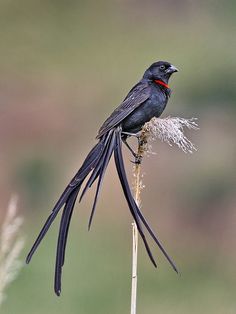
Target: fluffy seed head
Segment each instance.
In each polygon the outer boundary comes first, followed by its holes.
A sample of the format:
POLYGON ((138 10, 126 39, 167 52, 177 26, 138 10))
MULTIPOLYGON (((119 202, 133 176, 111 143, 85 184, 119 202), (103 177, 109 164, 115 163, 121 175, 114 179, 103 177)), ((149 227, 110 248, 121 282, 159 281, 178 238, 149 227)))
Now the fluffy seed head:
MULTIPOLYGON (((184 128, 198 130, 198 125, 196 122, 197 119, 195 118, 188 119, 176 117, 158 118, 154 117, 148 122, 144 126, 142 130, 143 134, 147 139, 154 140, 159 139, 163 142, 165 142, 171 146, 175 144, 186 153, 191 153, 197 150, 193 143, 188 139, 184 133, 184 128)), ((149 151, 150 145, 146 145, 148 146, 147 150, 149 151)))

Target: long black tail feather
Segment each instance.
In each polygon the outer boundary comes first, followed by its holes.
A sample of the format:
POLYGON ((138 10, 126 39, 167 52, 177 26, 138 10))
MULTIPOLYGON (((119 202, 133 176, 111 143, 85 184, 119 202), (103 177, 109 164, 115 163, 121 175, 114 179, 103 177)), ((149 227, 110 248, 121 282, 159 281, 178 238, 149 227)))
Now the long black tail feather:
MULTIPOLYGON (((67 236, 71 217, 75 203, 77 197, 80 189, 81 185, 72 191, 67 200, 64 208, 60 224, 58 240, 56 261, 55 270, 54 289, 56 294, 59 296, 61 292, 61 285, 62 267, 64 263, 65 252, 67 236)), ((97 189, 91 214, 89 223, 89 227, 90 227, 95 209, 98 196, 107 165, 113 152, 115 140, 115 132, 111 131, 108 135, 103 148, 94 168, 92 174, 98 169, 99 179, 97 189)))
MULTIPOLYGON (((65 221, 65 228, 63 250, 62 249, 63 254, 61 264, 62 262, 62 266, 64 265, 65 257, 65 253, 67 241, 68 233, 71 220, 71 219, 73 212, 75 204, 79 191, 79 189, 78 189, 72 193, 76 193, 75 194, 73 197, 71 196, 73 203, 71 203, 71 207, 69 211, 69 213, 66 220, 65 221)), ((65 211, 66 213, 66 210, 65 211)))
POLYGON ((135 205, 136 207, 137 213, 144 225, 148 231, 150 235, 156 243, 172 267, 176 272, 177 274, 178 272, 178 270, 175 264, 171 258, 169 256, 165 250, 163 246, 160 242, 152 229, 149 225, 147 221, 143 215, 141 211, 135 201, 135 205))
POLYGON ((53 209, 52 212, 46 221, 40 233, 32 247, 25 261, 29 263, 34 253, 64 204, 60 225, 57 244, 57 248, 55 270, 54 287, 55 293, 59 296, 61 292, 61 282, 62 268, 64 264, 66 246, 69 227, 75 203, 79 192, 84 181, 90 172, 92 173, 82 193, 81 198, 89 187, 93 184, 96 179, 99 178, 95 197, 89 222, 89 226, 90 228, 98 197, 104 176, 108 164, 114 149, 115 141, 115 131, 111 130, 107 135, 103 137, 100 141, 90 152, 79 170, 68 185, 53 209))
POLYGON ((67 198, 71 191, 69 185, 65 190, 61 197, 56 204, 47 220, 46 221, 38 236, 33 245, 30 251, 27 256, 26 261, 27 265, 31 260, 31 259, 37 248, 47 232, 62 206, 63 206, 67 198))
POLYGON ((66 202, 72 191, 77 188, 78 189, 80 188, 83 182, 92 169, 96 166, 96 164, 99 159, 104 147, 104 143, 105 139, 101 139, 101 141, 95 145, 95 146, 90 152, 86 158, 83 164, 64 191, 59 199, 55 205, 51 213, 45 223, 39 234, 26 258, 26 263, 29 263, 34 253, 44 237, 62 207, 66 202))
POLYGON ((62 214, 59 231, 57 247, 56 260, 55 271, 54 288, 55 292, 59 297, 61 290, 61 283, 62 267, 64 263, 65 256, 65 252, 69 227, 73 210, 77 196, 79 192, 78 188, 73 191, 72 191, 67 200, 62 214))
POLYGON ((96 206, 98 197, 102 184, 105 173, 107 167, 111 157, 114 150, 115 140, 116 134, 117 133, 113 132, 111 139, 109 143, 108 148, 101 167, 98 182, 96 192, 92 209, 91 214, 89 220, 88 229, 90 229, 92 221, 96 206))
MULTIPOLYGON (((149 225, 133 198, 128 182, 124 166, 121 145, 121 132, 119 132, 116 141, 117 144, 116 149, 114 153, 115 157, 115 161, 118 173, 124 193, 130 209, 139 230, 140 221, 138 224, 137 221, 137 215, 141 220, 142 222, 148 231, 151 236, 154 240, 170 264, 177 273, 178 273, 178 271, 174 263, 168 255, 167 253, 149 225)), ((143 232, 140 233, 140 234, 144 242, 146 248, 149 255, 150 256, 149 252, 150 250, 147 244, 146 245, 146 240, 143 236, 143 232)), ((153 262, 152 257, 151 260, 153 262)))
POLYGON ((132 215, 136 223, 139 232, 141 236, 150 259, 155 267, 157 267, 155 260, 152 254, 150 249, 143 231, 142 228, 136 209, 134 205, 135 202, 133 198, 131 193, 126 175, 124 166, 122 153, 121 148, 121 138, 120 133, 119 131, 116 137, 116 147, 114 151, 115 162, 118 174, 128 205, 132 215))
POLYGON ((109 147, 109 144, 111 139, 110 135, 112 132, 111 130, 106 138, 106 142, 105 140, 104 145, 102 152, 102 154, 100 155, 97 163, 93 170, 91 175, 87 181, 83 190, 80 196, 79 201, 80 203, 82 199, 87 191, 92 185, 98 177, 100 173, 101 168, 107 151, 109 147))
POLYGON ((64 264, 66 247, 69 227, 75 203, 83 183, 88 175, 91 174, 84 187, 80 196, 79 203, 87 191, 98 178, 98 180, 93 205, 89 220, 88 228, 90 228, 96 207, 97 202, 107 167, 113 152, 116 166, 121 185, 131 213, 137 225, 138 230, 143 241, 150 259, 155 267, 157 267, 156 263, 149 246, 144 233, 142 224, 144 225, 149 233, 174 269, 177 273, 177 268, 164 249, 146 220, 136 203, 132 195, 127 178, 125 170, 121 145, 122 145, 121 130, 119 127, 111 130, 106 134, 105 134, 89 153, 81 167, 68 185, 55 205, 50 215, 46 221, 31 249, 25 261, 29 263, 33 255, 62 207, 64 206, 61 219, 58 236, 57 247, 55 270, 54 287, 55 293, 59 296, 61 292, 61 284, 62 268, 64 264))

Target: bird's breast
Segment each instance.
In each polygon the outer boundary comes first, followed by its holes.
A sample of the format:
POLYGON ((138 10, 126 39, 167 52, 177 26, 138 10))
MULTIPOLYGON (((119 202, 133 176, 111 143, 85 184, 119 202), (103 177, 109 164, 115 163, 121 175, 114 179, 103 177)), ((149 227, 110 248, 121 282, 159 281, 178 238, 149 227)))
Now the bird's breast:
POLYGON ((142 126, 152 118, 155 117, 159 117, 162 113, 165 108, 166 104, 167 104, 168 98, 165 93, 160 90, 157 93, 156 90, 155 90, 148 99, 137 108, 127 117, 123 120, 122 125, 122 129, 127 132, 134 133, 135 133, 141 130, 142 126))

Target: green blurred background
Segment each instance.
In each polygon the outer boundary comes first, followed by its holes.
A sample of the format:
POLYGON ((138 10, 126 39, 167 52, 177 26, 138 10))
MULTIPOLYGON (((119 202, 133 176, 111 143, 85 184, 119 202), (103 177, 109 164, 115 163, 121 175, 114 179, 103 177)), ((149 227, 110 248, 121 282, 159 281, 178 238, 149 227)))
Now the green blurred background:
MULTIPOLYGON (((236 313, 236 274, 235 267, 236 205, 235 182, 236 144, 235 140, 236 94, 235 80, 236 74, 236 20, 236 4, 235 0, 221 1, 162 0, 64 1, 0 0, 0 160, 1 174, 0 178, 1 214, 2 219, 12 192, 17 192, 20 198, 20 210, 25 219, 24 232, 27 236, 26 254, 55 201, 94 143, 97 130, 106 117, 120 102, 135 82, 139 80, 146 67, 156 60, 169 60, 181 70, 171 79, 172 97, 163 116, 174 115, 199 118, 200 131, 188 134, 199 149, 192 155, 186 155, 176 148, 157 142, 153 148, 158 154, 145 159, 143 166, 145 188, 142 195, 143 211, 180 269, 180 277, 173 272, 158 249, 153 245, 153 251, 159 262, 157 271, 152 266, 141 243, 139 252, 138 313, 182 313, 236 313)), ((63 274, 62 296, 58 299, 53 292, 53 276, 58 222, 54 224, 29 266, 23 268, 18 278, 7 290, 8 297, 0 312, 9 314, 22 313, 71 313, 90 314, 129 313, 131 268, 131 217, 120 188, 112 162, 107 173, 91 232, 87 233, 87 222, 94 190, 89 193, 81 205, 76 207, 68 243, 67 256, 63 274)), ((132 182, 130 156, 126 153, 126 165, 132 182)))

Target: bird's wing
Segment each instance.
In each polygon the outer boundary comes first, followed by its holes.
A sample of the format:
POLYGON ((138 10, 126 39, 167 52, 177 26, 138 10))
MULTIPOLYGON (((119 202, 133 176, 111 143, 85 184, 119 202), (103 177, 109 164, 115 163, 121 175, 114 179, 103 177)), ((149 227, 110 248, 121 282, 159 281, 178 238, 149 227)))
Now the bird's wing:
POLYGON ((146 82, 141 81, 135 85, 130 91, 126 97, 123 101, 113 112, 107 119, 103 124, 99 130, 97 137, 98 138, 99 138, 121 122, 123 120, 133 111, 141 104, 147 100, 150 96, 151 92, 151 88, 149 84, 146 82))

